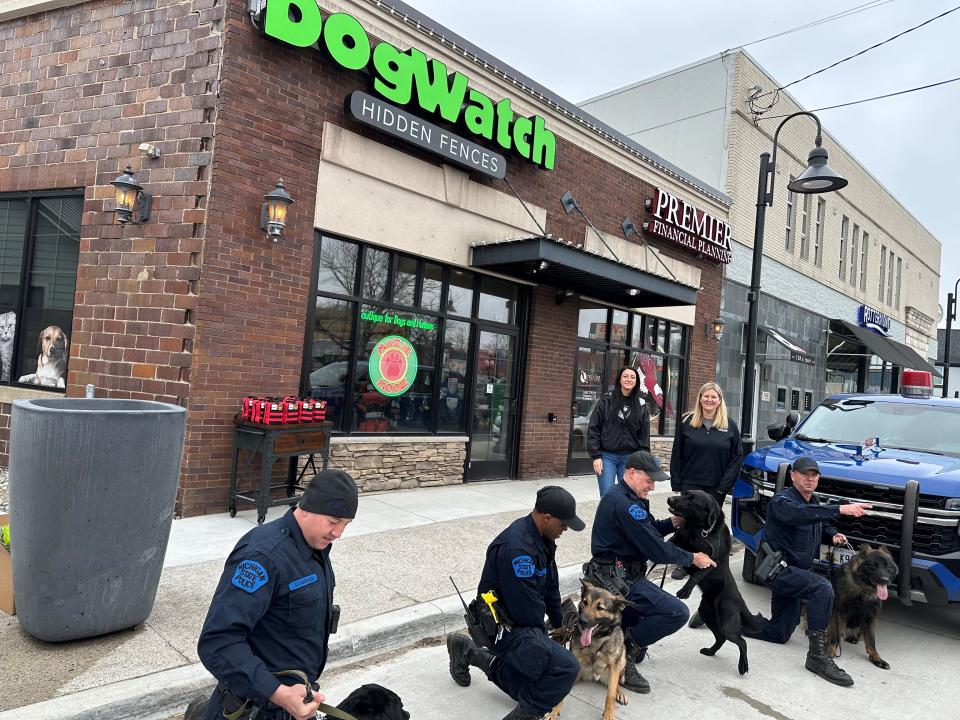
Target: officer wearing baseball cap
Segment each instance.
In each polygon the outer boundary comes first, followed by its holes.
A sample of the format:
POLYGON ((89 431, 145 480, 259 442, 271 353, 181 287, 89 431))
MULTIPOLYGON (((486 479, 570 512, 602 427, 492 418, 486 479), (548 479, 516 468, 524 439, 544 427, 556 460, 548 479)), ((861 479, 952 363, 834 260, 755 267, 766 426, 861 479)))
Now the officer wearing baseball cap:
POLYGON ((579 663, 571 652, 549 638, 544 620, 545 615, 553 627, 561 627, 562 619, 555 542, 567 528, 580 532, 586 525, 577 515, 575 499, 569 492, 559 486, 545 486, 538 491, 533 512, 515 521, 496 537, 488 547, 477 595, 493 591, 505 613, 498 636, 490 651, 479 647, 465 634, 451 634, 447 639, 450 674, 458 685, 470 685, 469 666, 478 667, 496 685, 519 704, 503 720, 538 720, 560 702, 570 692, 579 672, 579 663))
POLYGON ((635 665, 643 660, 647 646, 675 632, 685 624, 690 613, 683 602, 645 578, 649 559, 658 564, 695 565, 699 568, 714 566, 715 562, 702 552, 691 553, 665 540, 679 524, 680 518, 655 520, 651 513, 647 497, 657 482, 668 481, 670 476, 663 470, 659 459, 649 451, 638 450, 627 458, 623 482, 611 487, 603 496, 597 509, 592 532, 592 559, 585 567, 585 574, 589 580, 613 592, 625 595, 632 605, 623 611, 623 625, 628 655, 622 686, 639 693, 650 693, 650 686, 635 665))
POLYGON ((329 558, 330 548, 357 514, 358 490, 350 474, 330 468, 313 476, 297 505, 277 520, 255 527, 239 541, 228 558, 210 606, 197 646, 201 662, 219 682, 206 707, 204 720, 216 720, 235 712, 264 720, 313 719, 324 694, 318 693, 307 703, 305 686, 294 677, 273 675, 284 670, 302 670, 313 683, 320 675, 326 663, 329 635, 335 632, 340 609, 333 605, 334 574, 329 558))
POLYGON ((872 506, 865 504, 821 505, 814 495, 820 479, 819 465, 812 457, 795 458, 790 473, 792 486, 776 493, 769 503, 764 532, 765 545, 774 553, 781 553, 786 566, 778 566, 775 575, 758 579, 771 590, 771 619, 755 616, 756 628, 744 627, 742 635, 775 643, 786 643, 799 623, 801 614, 801 603, 806 601, 809 648, 805 663, 807 669, 832 683, 843 686, 853 686, 853 679, 835 663, 828 650, 827 628, 832 611, 834 596, 833 588, 827 578, 809 571, 822 543, 843 544, 848 540, 832 523, 841 515, 860 517, 872 506))

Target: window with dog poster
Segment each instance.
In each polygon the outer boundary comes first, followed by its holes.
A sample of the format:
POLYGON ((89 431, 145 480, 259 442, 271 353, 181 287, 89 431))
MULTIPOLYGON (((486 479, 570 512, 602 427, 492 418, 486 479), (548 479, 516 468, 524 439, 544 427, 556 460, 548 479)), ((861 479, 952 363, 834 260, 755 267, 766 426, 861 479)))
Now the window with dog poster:
POLYGON ((0 365, 0 382, 44 387, 65 390, 70 345, 69 334, 72 323, 83 199, 80 192, 43 192, 21 195, 0 195, 0 365))

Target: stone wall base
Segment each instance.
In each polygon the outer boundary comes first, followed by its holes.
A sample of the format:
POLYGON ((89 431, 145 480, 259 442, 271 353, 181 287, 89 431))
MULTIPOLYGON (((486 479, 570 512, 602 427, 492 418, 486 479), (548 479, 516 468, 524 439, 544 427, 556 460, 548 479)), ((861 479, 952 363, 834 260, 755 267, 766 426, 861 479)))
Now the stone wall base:
POLYGON ((399 489, 459 484, 463 483, 466 454, 466 438, 417 437, 413 438, 391 437, 363 438, 335 438, 331 446, 330 466, 347 472, 354 478, 361 492, 372 492, 399 489))

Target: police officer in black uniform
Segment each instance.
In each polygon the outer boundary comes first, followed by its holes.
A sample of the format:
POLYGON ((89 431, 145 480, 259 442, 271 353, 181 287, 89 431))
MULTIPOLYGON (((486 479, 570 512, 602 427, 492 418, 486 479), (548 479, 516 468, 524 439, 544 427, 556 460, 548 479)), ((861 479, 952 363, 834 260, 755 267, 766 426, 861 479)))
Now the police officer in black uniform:
POLYGON ((764 529, 764 539, 773 552, 782 552, 786 566, 781 568, 772 580, 760 579, 772 591, 770 620, 757 615, 760 631, 742 630, 745 636, 776 643, 786 643, 799 623, 801 614, 801 602, 806 600, 809 647, 804 667, 832 683, 843 686, 853 686, 853 679, 836 665, 828 653, 827 629, 833 606, 834 592, 829 580, 809 570, 822 542, 845 543, 847 538, 833 526, 832 521, 841 515, 860 517, 872 506, 867 504, 821 505, 813 495, 818 485, 820 474, 817 462, 808 456, 794 460, 790 474, 792 486, 777 493, 770 501, 764 529))
POLYGON ((311 480, 295 509, 291 508, 283 517, 250 530, 238 543, 229 556, 212 601, 198 643, 198 658, 219 682, 206 707, 204 720, 222 720, 226 715, 238 712, 237 717, 261 720, 312 720, 324 694, 316 692, 308 702, 306 686, 296 676, 284 675, 278 678, 274 673, 298 669, 313 683, 320 675, 326 663, 329 635, 335 632, 338 612, 333 606, 334 575, 329 557, 330 547, 356 515, 358 495, 354 481, 346 472, 325 469, 311 480))
POLYGON ((682 521, 676 517, 657 521, 651 516, 647 496, 657 481, 669 480, 669 476, 662 470, 659 459, 648 451, 640 450, 631 454, 627 460, 623 483, 615 485, 604 494, 596 512, 592 533, 592 559, 585 568, 586 578, 613 592, 625 595, 632 605, 623 611, 623 625, 628 648, 628 660, 622 685, 633 692, 650 693, 650 685, 635 666, 643 660, 647 646, 675 632, 685 624, 689 616, 689 610, 683 602, 645 578, 648 559, 657 564, 695 565, 699 568, 715 566, 715 562, 703 552, 691 553, 665 540, 682 521))
POLYGON ((575 500, 569 492, 559 486, 547 486, 538 491, 534 512, 515 521, 496 537, 488 547, 477 595, 493 590, 509 621, 509 628, 502 628, 491 652, 477 647, 469 637, 454 633, 447 638, 450 674, 461 687, 470 685, 469 665, 475 666, 519 704, 503 720, 538 720, 566 697, 577 678, 580 665, 572 653, 546 635, 545 614, 554 628, 562 625, 558 570, 555 560, 556 540, 567 528, 580 532, 586 525, 576 514, 575 500))

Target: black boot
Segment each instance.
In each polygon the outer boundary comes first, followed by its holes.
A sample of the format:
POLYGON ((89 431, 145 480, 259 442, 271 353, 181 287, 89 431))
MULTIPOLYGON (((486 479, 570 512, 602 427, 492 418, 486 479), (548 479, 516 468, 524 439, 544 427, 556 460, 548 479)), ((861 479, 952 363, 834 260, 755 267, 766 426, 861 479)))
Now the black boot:
POLYGON ((690 619, 688 623, 688 627, 694 629, 699 628, 704 626, 704 622, 701 617, 699 611, 696 611, 690 619))
POLYGON ((541 720, 543 714, 531 714, 521 711, 519 705, 509 713, 501 720, 541 720))
POLYGON ((480 669, 488 676, 493 657, 486 649, 478 648, 469 636, 458 633, 448 635, 446 641, 449 659, 449 669, 451 676, 458 685, 465 687, 470 685, 471 680, 468 666, 472 665, 480 669))
POLYGON ((827 630, 812 632, 808 630, 807 635, 809 639, 809 648, 806 658, 805 667, 829 682, 842 686, 851 686, 855 683, 848 674, 838 667, 828 653, 827 630))
POLYGON ((631 641, 628 641, 627 648, 627 656, 623 679, 621 686, 636 693, 643 694, 649 693, 651 689, 649 683, 639 672, 636 663, 643 659, 645 652, 645 648, 640 648, 631 641))

